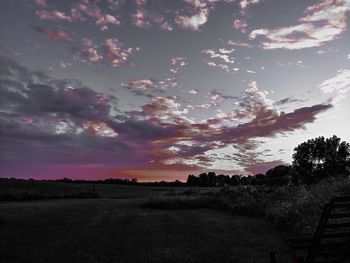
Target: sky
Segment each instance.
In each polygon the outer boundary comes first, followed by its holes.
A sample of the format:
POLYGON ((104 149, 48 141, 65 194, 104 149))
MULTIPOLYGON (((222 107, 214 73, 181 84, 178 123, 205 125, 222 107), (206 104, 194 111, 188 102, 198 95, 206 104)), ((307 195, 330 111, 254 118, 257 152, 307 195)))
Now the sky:
POLYGON ((350 37, 349 28, 350 0, 130 0, 0 0, 0 177, 51 179, 67 177, 75 179, 136 178, 140 181, 161 181, 186 180, 188 174, 198 174, 204 171, 244 175, 262 173, 276 165, 292 163, 293 149, 300 143, 315 137, 335 135, 350 143, 350 95, 350 37))

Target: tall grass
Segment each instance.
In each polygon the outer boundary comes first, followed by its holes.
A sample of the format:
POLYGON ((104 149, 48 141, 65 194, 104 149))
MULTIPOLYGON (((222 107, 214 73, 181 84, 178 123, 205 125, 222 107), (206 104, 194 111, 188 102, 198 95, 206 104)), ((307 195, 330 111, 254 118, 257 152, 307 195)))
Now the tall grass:
POLYGON ((328 178, 314 185, 308 186, 298 186, 293 184, 282 186, 247 186, 225 187, 220 192, 212 193, 197 193, 192 190, 188 193, 176 194, 170 194, 152 198, 142 205, 144 207, 162 209, 187 209, 204 208, 226 210, 235 215, 242 215, 265 218, 271 222, 279 229, 288 233, 300 233, 313 232, 325 204, 335 196, 340 195, 350 195, 350 182, 349 178, 341 179, 328 178))
POLYGON ((98 192, 94 190, 89 190, 85 191, 75 192, 59 194, 44 194, 43 192, 34 190, 11 190, 4 193, 0 193, 0 201, 31 201, 35 200, 52 199, 71 199, 100 198, 100 196, 98 192))
POLYGON ((337 180, 333 178, 329 178, 309 187, 305 186, 288 185, 278 187, 252 186, 231 188, 223 191, 225 197, 225 201, 231 206, 231 210, 234 214, 256 216, 264 217, 271 221, 276 227, 284 231, 294 233, 313 232, 323 209, 325 204, 331 200, 334 196, 341 195, 350 195, 350 182, 349 178, 345 179, 337 180))

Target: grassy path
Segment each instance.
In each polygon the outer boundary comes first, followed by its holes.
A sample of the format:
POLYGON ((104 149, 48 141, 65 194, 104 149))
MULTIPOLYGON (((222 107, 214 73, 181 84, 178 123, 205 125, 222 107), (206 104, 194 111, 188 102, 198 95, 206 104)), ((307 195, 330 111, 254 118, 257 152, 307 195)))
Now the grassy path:
MULTIPOLYGON (((13 203, 0 203, 0 255, 2 263, 27 262, 66 262, 70 263, 111 262, 123 263, 130 262, 222 262, 269 262, 268 253, 272 248, 277 248, 281 254, 286 253, 284 242, 266 222, 253 218, 232 216, 228 213, 208 210, 151 210, 139 208, 140 199, 102 199, 98 200, 59 200, 13 203)), ((288 262, 281 258, 278 262, 288 262)))

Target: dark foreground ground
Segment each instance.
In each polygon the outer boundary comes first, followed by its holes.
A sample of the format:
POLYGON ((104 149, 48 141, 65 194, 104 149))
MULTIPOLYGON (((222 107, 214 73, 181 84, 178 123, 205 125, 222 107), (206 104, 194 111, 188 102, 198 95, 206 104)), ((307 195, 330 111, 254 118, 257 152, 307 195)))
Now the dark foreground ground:
MULTIPOLYGON (((265 221, 253 218, 236 216, 229 213, 212 210, 199 209, 193 210, 161 210, 140 208, 140 204, 157 195, 166 194, 170 189, 133 186, 103 185, 96 185, 97 190, 101 193, 102 199, 49 200, 18 202, 0 202, 0 263, 27 262, 80 262, 85 263, 96 262, 182 262, 269 262, 268 252, 272 250, 278 250, 278 262, 289 262, 285 243, 278 233, 265 221)), ((62 184, 55 187, 92 187, 82 185, 68 186, 62 184)))

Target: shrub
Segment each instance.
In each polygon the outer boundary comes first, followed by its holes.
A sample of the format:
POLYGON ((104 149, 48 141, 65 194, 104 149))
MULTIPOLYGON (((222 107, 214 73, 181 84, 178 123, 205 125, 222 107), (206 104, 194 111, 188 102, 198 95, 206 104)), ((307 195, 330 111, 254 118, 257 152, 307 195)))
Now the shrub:
POLYGON ((277 227, 282 230, 295 233, 298 232, 313 232, 325 204, 335 196, 339 195, 350 194, 350 178, 339 180, 333 178, 329 178, 321 181, 317 184, 310 186, 302 186, 290 185, 278 187, 241 187, 233 188, 225 192, 227 199, 231 206, 232 211, 236 214, 244 215, 263 216, 270 220, 277 227))

